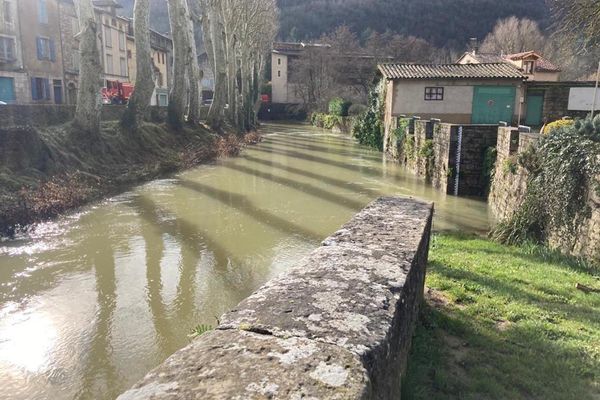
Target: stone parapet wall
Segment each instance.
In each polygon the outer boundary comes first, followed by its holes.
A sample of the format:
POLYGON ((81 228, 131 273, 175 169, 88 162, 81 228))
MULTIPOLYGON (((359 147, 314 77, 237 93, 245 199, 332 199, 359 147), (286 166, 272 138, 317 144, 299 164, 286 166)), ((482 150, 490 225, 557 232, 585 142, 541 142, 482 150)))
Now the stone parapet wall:
POLYGON ((368 206, 337 232, 325 240, 322 246, 291 270, 269 282, 223 317, 218 329, 202 336, 169 358, 130 390, 120 396, 119 400, 150 399, 341 399, 400 399, 401 377, 405 371, 408 353, 423 292, 430 237, 433 208, 431 204, 400 198, 381 198, 368 206))

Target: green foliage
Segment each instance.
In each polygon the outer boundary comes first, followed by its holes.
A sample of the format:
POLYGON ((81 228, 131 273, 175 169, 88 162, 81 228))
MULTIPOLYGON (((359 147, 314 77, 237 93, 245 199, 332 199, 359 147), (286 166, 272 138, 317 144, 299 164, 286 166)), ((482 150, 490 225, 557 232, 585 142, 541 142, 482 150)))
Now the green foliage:
POLYGON ((194 338, 201 336, 206 333, 213 330, 213 326, 204 324, 200 324, 196 326, 188 336, 188 337, 193 339, 194 338))
POLYGON ((415 142, 414 135, 407 135, 405 140, 403 144, 403 151, 407 159, 407 160, 412 161, 415 159, 415 142))
POLYGON ((338 97, 333 99, 329 102, 328 109, 329 114, 332 115, 342 117, 348 116, 350 105, 351 107, 352 103, 343 99, 338 97))
POLYGON ((320 113, 312 113, 311 116, 311 123, 313 126, 320 127, 326 129, 331 129, 337 125, 341 124, 342 120, 342 117, 335 115, 320 113))
POLYGON ((584 293, 575 289, 577 283, 592 287, 600 286, 594 271, 586 265, 536 246, 505 246, 479 237, 455 234, 434 235, 430 252, 426 286, 431 289, 426 295, 429 299, 423 308, 411 349, 406 376, 402 384, 402 399, 422 400, 441 399, 524 399, 534 397, 548 400, 593 399, 600 379, 600 361, 597 344, 600 340, 600 296, 584 293))
POLYGON ((485 184, 485 195, 489 194, 491 183, 493 179, 497 157, 497 149, 494 147, 489 147, 485 149, 483 163, 482 178, 485 184))
POLYGON ((518 168, 518 164, 517 162, 513 157, 509 157, 504 160, 502 166, 502 170, 504 174, 504 175, 511 174, 513 175, 517 173, 518 168))
POLYGON ((562 246, 572 247, 575 243, 579 228, 591 212, 588 200, 589 194, 596 190, 600 173, 600 116, 594 120, 589 119, 578 121, 572 125, 559 128, 542 137, 537 145, 524 152, 519 158, 519 163, 529 174, 527 192, 523 203, 510 219, 501 223, 492 234, 494 238, 506 243, 521 243, 529 241, 545 244, 551 231, 563 240, 562 246))
POLYGON ((429 139, 426 139, 421 145, 418 153, 419 157, 426 159, 431 159, 434 155, 434 144, 433 140, 429 139))
POLYGON ((384 133, 383 119, 384 97, 385 97, 384 84, 383 80, 369 93, 369 100, 368 109, 365 113, 358 117, 353 128, 353 134, 361 144, 383 151, 383 131, 384 133))

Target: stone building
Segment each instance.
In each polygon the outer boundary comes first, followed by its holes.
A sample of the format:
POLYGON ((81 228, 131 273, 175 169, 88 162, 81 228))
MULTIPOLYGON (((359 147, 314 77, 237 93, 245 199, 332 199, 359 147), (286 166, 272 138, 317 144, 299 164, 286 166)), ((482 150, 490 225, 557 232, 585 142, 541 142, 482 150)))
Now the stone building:
MULTIPOLYGON (((164 107, 168 106, 169 85, 170 81, 169 77, 171 69, 170 61, 172 57, 172 40, 167 36, 152 30, 150 31, 151 53, 151 57, 155 78, 155 89, 150 104, 164 107)), ((130 30, 127 45, 127 51, 129 74, 130 82, 135 82, 137 73, 136 66, 136 53, 133 26, 133 22, 130 22, 130 30)))
POLYGON ((59 0, 59 11, 61 38, 61 45, 63 58, 64 78, 64 84, 67 104, 76 104, 80 60, 79 53, 79 42, 76 37, 80 30, 79 23, 73 0, 59 0))
POLYGON ((65 100, 64 90, 62 54, 59 15, 59 0, 1 0, 0 6, 0 101, 8 103, 62 104, 65 100))
POLYGON ((24 102, 29 96, 29 86, 27 73, 24 68, 20 36, 20 21, 17 6, 17 0, 2 0, 0 3, 0 101, 7 103, 24 102))
POLYGON ((385 121, 386 131, 393 127, 394 121, 400 116, 417 116, 427 119, 436 118, 448 123, 465 124, 498 124, 501 120, 509 123, 516 122, 521 118, 522 108, 521 100, 524 89, 524 76, 515 66, 504 63, 492 64, 447 64, 443 65, 431 64, 379 64, 379 71, 384 80, 386 92, 385 105, 385 121))

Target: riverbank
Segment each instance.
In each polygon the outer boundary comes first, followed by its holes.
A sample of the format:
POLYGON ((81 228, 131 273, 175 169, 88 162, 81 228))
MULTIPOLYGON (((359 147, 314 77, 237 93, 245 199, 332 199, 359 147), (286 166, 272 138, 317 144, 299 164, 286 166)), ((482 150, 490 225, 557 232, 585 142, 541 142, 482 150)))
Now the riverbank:
POLYGON ((83 143, 73 140, 70 123, 41 129, 30 126, 3 128, 0 132, 0 234, 11 234, 29 224, 54 217, 64 212, 109 195, 120 192, 135 184, 211 161, 220 156, 238 155, 245 141, 252 143, 260 140, 255 133, 243 139, 233 135, 218 135, 202 126, 186 127, 179 131, 173 131, 165 124, 146 123, 136 134, 123 130, 117 121, 102 122, 99 138, 93 142, 83 143))
POLYGON ((415 336, 402 399, 508 399, 537 398, 562 400, 569 399, 596 399, 600 394, 600 307, 600 293, 580 290, 576 286, 600 289, 600 271, 538 248, 503 246, 490 241, 470 236, 447 234, 434 237, 427 276, 428 298, 415 336))

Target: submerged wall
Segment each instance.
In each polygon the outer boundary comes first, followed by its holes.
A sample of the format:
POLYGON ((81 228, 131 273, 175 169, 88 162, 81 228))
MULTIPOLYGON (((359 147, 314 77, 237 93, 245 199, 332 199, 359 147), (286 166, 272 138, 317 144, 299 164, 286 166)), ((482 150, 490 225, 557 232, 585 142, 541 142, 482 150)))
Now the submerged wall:
POLYGON ((433 208, 431 204, 400 198, 381 198, 368 206, 337 232, 325 240, 322 246, 288 272, 269 282, 223 317, 218 329, 202 336, 169 358, 130 390, 120 396, 118 400, 149 399, 248 399, 259 398, 282 399, 400 399, 401 376, 404 371, 424 286, 433 208))

